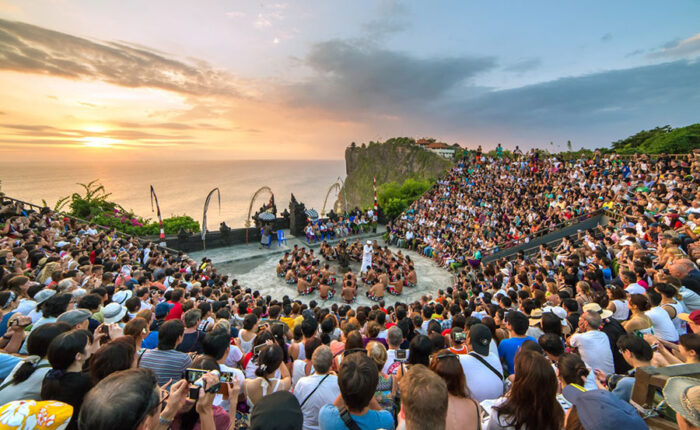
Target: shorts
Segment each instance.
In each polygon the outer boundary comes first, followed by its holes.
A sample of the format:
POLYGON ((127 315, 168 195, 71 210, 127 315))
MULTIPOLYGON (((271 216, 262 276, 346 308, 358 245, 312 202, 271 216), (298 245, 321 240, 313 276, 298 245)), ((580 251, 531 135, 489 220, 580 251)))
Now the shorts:
POLYGON ((409 287, 414 287, 417 285, 410 282, 406 281, 404 282, 404 286, 409 287))
POLYGON ((372 294, 368 291, 367 293, 366 291, 366 296, 371 300, 377 302, 383 299, 383 297, 378 297, 373 294, 372 294))
POLYGON ((287 284, 295 284, 297 283, 297 279, 295 278, 291 278, 286 281, 287 284))
POLYGON ((319 297, 324 300, 329 300, 333 298, 335 294, 335 290, 334 289, 330 289, 328 293, 327 297, 321 297, 323 296, 319 297))
POLYGON ((307 289, 299 293, 301 295, 306 295, 310 294, 314 291, 314 287, 313 286, 309 286, 307 289))
POLYGON ((392 295, 397 296, 401 295, 401 293, 397 292, 393 286, 389 286, 387 289, 388 293, 392 295))

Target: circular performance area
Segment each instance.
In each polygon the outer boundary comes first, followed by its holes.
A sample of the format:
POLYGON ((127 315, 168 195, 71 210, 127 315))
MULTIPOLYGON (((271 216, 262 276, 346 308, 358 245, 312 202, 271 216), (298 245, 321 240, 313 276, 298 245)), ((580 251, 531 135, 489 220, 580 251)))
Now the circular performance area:
MULTIPOLYGON (((324 257, 319 249, 304 247, 295 248, 298 255, 305 255, 307 259, 301 273, 295 273, 297 283, 289 283, 289 263, 284 263, 284 277, 278 275, 280 260, 293 259, 294 248, 285 254, 217 264, 220 272, 238 280, 239 284, 260 292, 262 296, 270 295, 276 297, 287 295, 293 300, 298 300, 307 303, 313 300, 326 306, 333 303, 343 304, 347 303, 341 296, 342 289, 341 284, 346 273, 352 273, 356 279, 356 291, 354 304, 369 305, 377 302, 366 296, 373 286, 388 281, 383 299, 388 306, 397 302, 410 303, 419 300, 424 294, 433 294, 439 289, 445 289, 453 284, 453 276, 431 260, 415 252, 391 246, 384 247, 373 241, 373 248, 377 250, 372 256, 373 269, 365 274, 371 276, 374 271, 374 279, 369 279, 359 273, 362 267, 362 253, 358 259, 356 247, 364 248, 368 243, 347 242, 348 253, 355 253, 355 257, 349 258, 348 265, 349 271, 344 273, 336 252, 335 258, 328 259, 324 257), (398 279, 396 267, 392 276, 386 269, 386 264, 393 265, 399 264, 407 268, 410 263, 415 271, 416 286, 404 285, 400 295, 391 295, 388 288, 400 282, 404 283, 407 273, 399 272, 402 279, 398 279), (315 277, 323 277, 327 269, 329 277, 336 278, 335 284, 328 286, 336 291, 333 297, 323 299, 319 290, 321 286, 320 280, 315 281, 315 277), (302 286, 307 292, 312 283, 316 284, 312 290, 306 294, 299 293, 299 275, 303 275, 302 286)), ((329 288, 323 288, 325 294, 329 288)), ((374 292, 381 287, 376 286, 374 292)))

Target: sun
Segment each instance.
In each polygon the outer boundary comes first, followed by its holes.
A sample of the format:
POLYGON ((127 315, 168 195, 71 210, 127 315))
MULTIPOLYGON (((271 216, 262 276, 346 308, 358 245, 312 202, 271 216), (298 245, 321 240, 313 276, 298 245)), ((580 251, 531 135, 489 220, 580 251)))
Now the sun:
POLYGON ((89 136, 81 139, 84 146, 92 148, 110 148, 113 144, 118 143, 118 140, 116 139, 104 137, 89 136))

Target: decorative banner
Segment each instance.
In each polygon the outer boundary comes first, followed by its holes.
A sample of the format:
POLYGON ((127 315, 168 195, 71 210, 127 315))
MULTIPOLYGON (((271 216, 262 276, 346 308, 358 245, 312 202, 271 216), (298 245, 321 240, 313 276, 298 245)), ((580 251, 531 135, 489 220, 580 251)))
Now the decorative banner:
POLYGON ((378 209, 377 198, 376 179, 377 178, 373 177, 373 182, 374 200, 374 210, 376 216, 376 214, 378 209))
POLYGON ((154 200, 155 202, 155 206, 157 213, 160 229, 160 238, 161 242, 158 244, 163 247, 167 246, 166 245, 162 217, 161 212, 158 201, 157 196, 152 185, 150 187, 151 197, 152 213, 154 210, 154 200))
POLYGON ((203 211, 202 232, 201 236, 203 243, 203 247, 206 248, 206 244, 205 240, 207 229, 207 213, 210 200, 215 191, 218 195, 219 213, 220 215, 220 192, 218 187, 210 191, 206 198, 203 211))

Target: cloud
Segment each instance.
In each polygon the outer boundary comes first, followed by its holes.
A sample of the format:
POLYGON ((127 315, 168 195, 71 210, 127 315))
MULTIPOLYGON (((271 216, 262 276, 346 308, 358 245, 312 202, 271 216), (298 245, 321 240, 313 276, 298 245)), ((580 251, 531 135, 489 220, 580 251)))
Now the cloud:
POLYGON ((645 49, 637 49, 626 54, 625 57, 625 58, 629 58, 635 56, 640 55, 648 51, 645 49))
POLYGON ((503 67, 503 71, 513 72, 519 74, 535 69, 539 68, 543 61, 539 58, 534 57, 532 58, 527 58, 521 59, 507 66, 503 67))
POLYGON ((231 12, 226 12, 226 14, 225 15, 231 18, 241 18, 246 16, 246 13, 241 11, 229 11, 231 12))
MULTIPOLYGON (((108 143, 112 147, 146 147, 177 146, 193 140, 193 136, 179 133, 156 133, 144 130, 144 124, 125 123, 117 124, 118 128, 101 131, 53 127, 48 125, 30 124, 0 123, 0 146, 25 142, 29 144, 77 145, 84 145, 95 141, 108 143)), ((170 124, 164 124, 154 124, 155 128, 167 128, 177 130, 183 130, 170 124)), ((188 126, 183 129, 194 129, 188 126)))
POLYGON ((500 131, 509 129, 523 133, 530 130, 536 136, 548 135, 560 131, 585 136, 592 136, 599 132, 616 130, 614 135, 620 136, 620 127, 629 127, 631 132, 657 124, 697 122, 696 112, 700 111, 700 62, 677 61, 662 64, 602 72, 578 77, 569 77, 513 89, 491 91, 474 98, 444 105, 444 111, 450 113, 449 118, 441 118, 447 123, 459 120, 462 128, 476 128, 493 131, 496 126, 500 131))
POLYGON ((611 41, 613 37, 612 33, 608 32, 609 33, 605 33, 601 38, 602 43, 603 42, 607 42, 611 41))
POLYGON ((126 87, 151 87, 189 95, 208 96, 214 95, 241 96, 235 77, 225 71, 217 70, 201 61, 193 65, 166 56, 154 50, 122 42, 100 42, 74 36, 24 23, 4 20, 0 19, 0 70, 10 70, 29 73, 44 74, 78 80, 99 80, 126 87))
POLYGON ((665 43, 660 49, 648 54, 649 58, 675 59, 682 58, 692 58, 700 55, 700 32, 684 40, 675 40, 665 43))
POLYGON ((427 103, 441 97, 462 84, 468 83, 471 78, 495 67, 495 59, 491 57, 470 57, 416 58, 407 54, 343 40, 333 40, 314 45, 302 62, 315 73, 308 81, 287 86, 286 90, 292 104, 313 105, 324 108, 342 110, 362 110, 368 108, 378 109, 394 107, 408 103, 427 103))
POLYGON ((378 3, 375 18, 361 24, 363 31, 366 35, 367 40, 376 42, 381 40, 392 34, 399 33, 409 28, 409 23, 407 19, 409 14, 407 5, 396 0, 384 0, 378 3))

